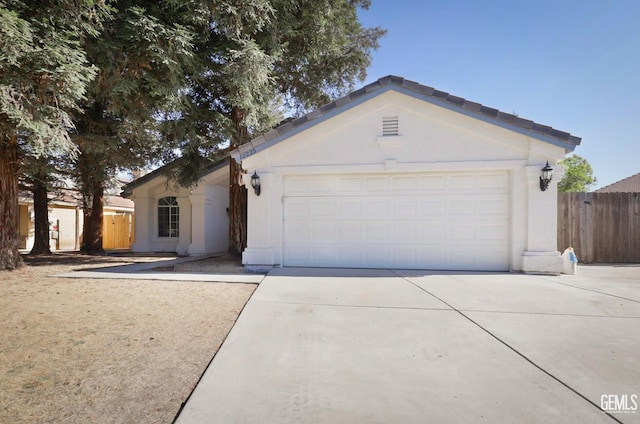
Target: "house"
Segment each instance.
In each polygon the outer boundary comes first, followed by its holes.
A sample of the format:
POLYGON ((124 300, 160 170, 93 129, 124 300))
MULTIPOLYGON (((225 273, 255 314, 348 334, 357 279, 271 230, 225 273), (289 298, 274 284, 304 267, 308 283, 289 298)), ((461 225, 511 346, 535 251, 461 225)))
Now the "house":
POLYGON ((131 249, 135 252, 175 252, 182 255, 198 255, 226 251, 228 247, 229 227, 227 211, 229 202, 229 161, 226 159, 213 164, 200 176, 197 186, 193 188, 181 187, 170 181, 166 174, 167 168, 179 164, 180 160, 171 163, 129 183, 122 194, 134 202, 137 219, 135 225, 135 241, 131 249))
POLYGON ((640 193, 640 173, 634 175, 619 181, 596 190, 594 191, 597 193, 618 193, 622 192, 627 193, 640 193))
MULTIPOLYGON (((394 76, 388 76, 275 129, 230 152, 232 157, 243 164, 243 182, 248 188, 248 245, 241 258, 248 269, 281 266, 339 267, 547 272, 561 272, 563 260, 556 248, 557 181, 562 177, 562 167, 555 164, 580 143, 579 137, 394 76), (550 170, 556 171, 551 181, 547 178, 550 170)), ((194 190, 168 185, 166 177, 152 173, 126 187, 135 204, 137 219, 135 251, 174 251, 191 255, 227 250, 228 168, 220 162, 206 172, 194 190)))
POLYGON ((260 184, 260 196, 251 189, 248 200, 248 246, 243 253, 243 263, 248 266, 371 267, 378 268, 551 272, 560 272, 562 261, 556 246, 557 184, 563 169, 555 164, 578 146, 581 139, 564 132, 394 76, 387 76, 241 146, 231 154, 246 169, 245 184, 250 188, 252 179, 260 184), (547 188, 541 185, 541 172, 548 162, 556 172, 547 188))
MULTIPOLYGON (((61 189, 59 195, 50 197, 48 208, 48 215, 50 226, 50 239, 49 244, 52 251, 59 250, 78 250, 80 246, 83 228, 83 212, 80 194, 73 188, 61 189)), ((128 249, 131 243, 134 206, 132 201, 121 197, 109 190, 105 195, 103 215, 103 248, 108 249, 128 249)), ((18 249, 30 251, 33 246, 35 235, 33 200, 31 192, 21 192, 19 196, 19 218, 18 223, 20 244, 18 249)), ((118 188, 123 185, 124 181, 118 181, 118 188)))

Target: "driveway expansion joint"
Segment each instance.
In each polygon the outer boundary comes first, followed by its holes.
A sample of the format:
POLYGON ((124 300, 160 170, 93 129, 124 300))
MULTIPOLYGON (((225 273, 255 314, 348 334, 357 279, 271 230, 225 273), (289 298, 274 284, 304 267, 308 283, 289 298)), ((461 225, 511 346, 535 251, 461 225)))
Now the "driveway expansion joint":
POLYGON ((632 316, 610 315, 603 315, 581 314, 562 313, 542 312, 513 311, 487 310, 465 309, 459 309, 460 312, 487 313, 507 314, 520 315, 533 315, 552 316, 556 316, 563 317, 561 316, 574 317, 599 318, 633 319, 640 319, 640 316, 632 316))
POLYGON ((439 297, 420 286, 409 279, 411 278, 395 273, 401 278, 442 302, 456 312, 513 352, 540 371, 560 384, 572 392, 602 413, 610 418, 614 421, 620 424, 625 424, 609 412, 601 410, 600 406, 562 380, 543 368, 521 352, 475 321, 463 312, 439 297))
POLYGON ((638 303, 640 303, 640 300, 636 299, 628 298, 626 297, 613 294, 592 289, 573 285, 553 280, 547 279, 545 278, 544 280, 553 282, 554 283, 577 289, 591 292, 600 294, 633 302, 638 303))
POLYGON ((435 311, 458 312, 451 308, 418 307, 414 306, 395 306, 373 305, 365 305, 343 304, 326 303, 308 302, 293 302, 270 300, 255 300, 258 302, 276 304, 314 306, 337 307, 364 308, 362 309, 390 309, 413 310, 430 310, 435 311))

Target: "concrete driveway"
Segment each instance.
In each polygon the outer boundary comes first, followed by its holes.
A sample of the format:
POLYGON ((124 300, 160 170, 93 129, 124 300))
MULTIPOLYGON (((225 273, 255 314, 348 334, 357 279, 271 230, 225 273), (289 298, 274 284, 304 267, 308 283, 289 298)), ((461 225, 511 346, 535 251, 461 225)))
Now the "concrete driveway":
POLYGON ((508 423, 640 423, 640 267, 582 267, 578 276, 536 276, 516 274, 467 273, 373 270, 275 269, 262 282, 177 419, 177 423, 508 423))

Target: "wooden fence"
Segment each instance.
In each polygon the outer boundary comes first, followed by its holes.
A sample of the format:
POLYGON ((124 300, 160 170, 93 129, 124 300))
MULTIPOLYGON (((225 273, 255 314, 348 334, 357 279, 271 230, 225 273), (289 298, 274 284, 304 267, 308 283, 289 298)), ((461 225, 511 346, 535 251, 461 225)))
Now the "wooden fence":
POLYGON ((558 249, 561 253, 566 247, 573 247, 580 261, 588 263, 594 262, 609 263, 640 263, 640 193, 558 193, 558 249))
POLYGON ((105 215, 103 218, 103 249, 129 249, 133 241, 132 235, 133 233, 133 219, 131 214, 127 214, 123 215, 105 215))

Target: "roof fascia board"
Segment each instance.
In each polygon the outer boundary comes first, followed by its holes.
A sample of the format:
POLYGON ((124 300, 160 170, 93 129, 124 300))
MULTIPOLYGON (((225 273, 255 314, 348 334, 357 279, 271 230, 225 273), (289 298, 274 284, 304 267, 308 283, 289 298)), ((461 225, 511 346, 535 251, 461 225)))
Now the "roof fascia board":
POLYGON ((568 152, 574 152, 576 145, 564 142, 555 138, 492 118, 471 110, 466 109, 436 97, 423 94, 411 89, 393 84, 389 84, 370 91, 342 105, 338 105, 315 119, 309 120, 302 124, 295 126, 290 130, 269 140, 259 142, 263 135, 239 147, 230 154, 237 161, 241 161, 302 132, 335 116, 351 109, 373 98, 390 91, 394 91, 464 115, 517 133, 532 138, 563 148, 568 152))
POLYGON ((239 147, 230 154, 237 161, 239 157, 241 160, 258 153, 286 139, 294 136, 337 115, 347 111, 385 92, 395 87, 387 86, 367 93, 341 106, 336 106, 327 112, 316 118, 299 125, 295 126, 289 131, 257 145, 252 142, 261 138, 261 136, 239 147))
MULTIPOLYGON (((169 166, 175 163, 179 158, 143 176, 138 179, 133 181, 126 185, 125 190, 121 192, 122 197, 130 196, 133 190, 139 190, 140 188, 153 182, 159 178, 163 178, 168 181, 168 176, 163 171, 169 166)), ((198 176, 198 181, 226 166, 229 164, 228 158, 224 158, 214 164, 204 172, 198 176)))
POLYGON ((565 143, 560 140, 517 126, 489 117, 483 115, 474 111, 468 110, 432 96, 427 96, 406 88, 397 86, 392 86, 388 88, 412 97, 447 109, 482 121, 520 134, 528 137, 535 138, 541 141, 549 143, 558 147, 561 147, 568 151, 573 152, 576 146, 570 143, 565 143))

